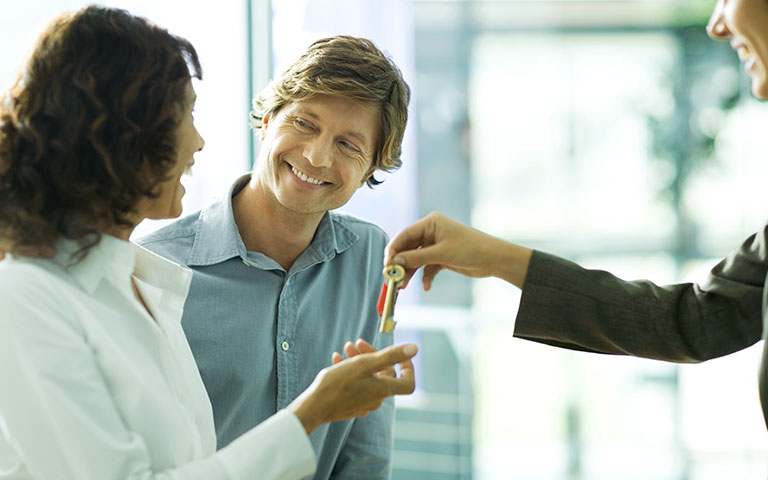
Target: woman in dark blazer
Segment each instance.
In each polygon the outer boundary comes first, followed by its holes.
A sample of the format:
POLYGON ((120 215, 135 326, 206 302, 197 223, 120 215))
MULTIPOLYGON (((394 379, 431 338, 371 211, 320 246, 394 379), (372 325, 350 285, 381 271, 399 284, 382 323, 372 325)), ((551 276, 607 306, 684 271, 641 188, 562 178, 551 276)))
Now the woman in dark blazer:
MULTIPOLYGON (((648 281, 626 282, 606 272, 586 269, 566 260, 501 240, 460 224, 438 213, 433 213, 415 223, 396 236, 388 245, 385 261, 405 265, 408 280, 418 268, 424 266, 423 285, 427 291, 439 270, 447 269, 473 277, 497 276, 522 289, 521 303, 515 322, 515 335, 522 338, 576 350, 637 356, 676 362, 699 362, 736 352, 755 344, 768 330, 764 326, 768 264, 768 224, 712 269, 705 283, 657 286, 648 281)), ((741 59, 750 77, 753 96, 768 101, 768 0, 718 0, 707 27, 710 37, 728 40, 741 59)), ((768 353, 764 349, 760 375, 760 393, 764 416, 768 423, 768 353)))

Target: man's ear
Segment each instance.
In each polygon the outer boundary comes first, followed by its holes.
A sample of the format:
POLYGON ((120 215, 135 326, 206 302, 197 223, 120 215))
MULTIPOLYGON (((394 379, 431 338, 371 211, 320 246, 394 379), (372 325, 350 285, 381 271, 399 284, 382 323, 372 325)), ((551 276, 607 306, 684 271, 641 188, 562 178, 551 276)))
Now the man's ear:
POLYGON ((357 188, 359 188, 366 184, 367 180, 368 180, 372 177, 376 170, 376 167, 371 167, 369 171, 364 175, 361 181, 360 187, 357 188))

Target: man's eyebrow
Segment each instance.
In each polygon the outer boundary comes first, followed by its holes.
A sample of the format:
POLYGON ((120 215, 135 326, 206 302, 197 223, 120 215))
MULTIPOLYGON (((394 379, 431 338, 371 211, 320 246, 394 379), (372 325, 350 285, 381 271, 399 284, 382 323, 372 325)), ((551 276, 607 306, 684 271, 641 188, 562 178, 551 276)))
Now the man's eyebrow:
POLYGON ((364 134, 356 132, 357 131, 349 131, 345 134, 356 139, 363 143, 365 147, 369 147, 370 146, 368 140, 365 136, 364 134))

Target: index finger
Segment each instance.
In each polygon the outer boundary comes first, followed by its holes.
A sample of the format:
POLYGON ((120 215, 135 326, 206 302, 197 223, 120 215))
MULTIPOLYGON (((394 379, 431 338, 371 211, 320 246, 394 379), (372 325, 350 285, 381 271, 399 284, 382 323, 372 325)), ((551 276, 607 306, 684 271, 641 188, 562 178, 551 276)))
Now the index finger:
POLYGON ((418 351, 418 347, 414 344, 391 346, 374 353, 366 354, 362 354, 352 359, 363 364, 362 369, 365 374, 373 374, 387 367, 391 367, 395 365, 406 361, 413 357, 418 351))
POLYGON ((385 259, 384 266, 388 265, 392 258, 399 253, 403 251, 416 249, 420 247, 430 240, 429 226, 430 220, 428 217, 423 217, 400 232, 389 242, 385 248, 385 259))

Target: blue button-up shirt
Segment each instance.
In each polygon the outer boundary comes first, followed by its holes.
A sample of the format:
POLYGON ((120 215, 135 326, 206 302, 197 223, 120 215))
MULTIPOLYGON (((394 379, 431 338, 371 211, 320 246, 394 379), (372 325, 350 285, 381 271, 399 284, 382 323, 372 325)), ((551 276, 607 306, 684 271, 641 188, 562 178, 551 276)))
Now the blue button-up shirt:
MULTIPOLYGON (((248 175, 237 180, 224 199, 179 220, 139 240, 141 245, 191 269, 193 277, 183 316, 182 323, 212 403, 219 449, 286 406, 309 386, 319 371, 330 364, 332 351, 341 352, 345 341, 363 338, 379 348, 392 344, 392 334, 378 334, 377 297, 382 284, 382 259, 387 236, 381 229, 370 223, 343 213, 329 212, 324 215, 310 244, 287 272, 274 260, 258 252, 247 251, 234 220, 231 199, 251 179, 248 175)), ((380 409, 359 419, 323 425, 309 437, 319 458, 315 478, 390 478, 393 441, 394 404, 389 398, 380 409)))

